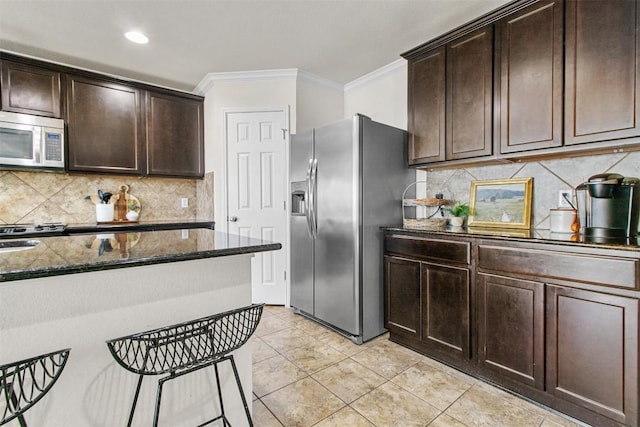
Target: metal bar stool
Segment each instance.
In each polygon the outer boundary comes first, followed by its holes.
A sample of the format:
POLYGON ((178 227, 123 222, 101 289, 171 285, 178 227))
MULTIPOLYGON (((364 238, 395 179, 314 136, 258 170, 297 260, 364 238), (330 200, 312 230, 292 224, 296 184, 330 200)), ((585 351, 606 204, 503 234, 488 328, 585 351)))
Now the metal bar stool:
POLYGON ((57 380, 66 364, 71 349, 65 349, 0 366, 0 415, 0 425, 3 425, 17 418, 22 427, 27 426, 24 416, 25 412, 41 399, 52 387, 57 380))
POLYGON ((225 414, 217 364, 229 360, 231 364, 249 424, 253 426, 247 402, 242 387, 233 355, 228 353, 241 347, 254 332, 260 320, 264 304, 254 304, 249 306, 174 325, 123 337, 107 341, 108 348, 118 363, 128 371, 139 374, 138 384, 135 392, 127 426, 131 426, 144 375, 154 375, 169 374, 159 379, 157 392, 153 426, 157 426, 158 422, 162 392, 164 382, 210 366, 214 366, 221 415, 200 425, 203 426, 222 419, 225 427, 231 426, 225 414))

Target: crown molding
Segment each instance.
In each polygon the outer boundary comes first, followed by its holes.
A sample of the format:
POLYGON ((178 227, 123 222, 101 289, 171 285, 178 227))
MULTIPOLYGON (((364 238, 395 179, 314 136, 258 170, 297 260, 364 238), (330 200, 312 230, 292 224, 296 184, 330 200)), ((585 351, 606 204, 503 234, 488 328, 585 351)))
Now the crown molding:
POLYGON ((407 61, 401 58, 389 64, 371 72, 351 82, 347 83, 344 87, 344 91, 347 92, 354 89, 367 84, 375 80, 383 77, 401 68, 406 67, 407 61))
POLYGON ((205 76, 195 88, 193 92, 200 95, 203 95, 212 88, 216 82, 228 82, 233 81, 237 82, 246 81, 283 79, 295 79, 299 73, 299 69, 277 69, 275 70, 262 70, 250 71, 232 72, 210 73, 206 74, 205 76))
POLYGON ((315 84, 334 90, 342 92, 344 91, 344 85, 339 83, 316 75, 302 70, 298 70, 298 78, 301 79, 306 80, 315 84))
POLYGON ((344 85, 339 83, 299 69, 286 69, 264 70, 233 72, 208 73, 194 89, 192 93, 203 96, 214 86, 216 82, 269 80, 278 79, 302 79, 335 91, 346 92, 364 85, 406 66, 407 61, 403 57, 393 62, 344 85))
POLYGON ((342 92, 344 91, 344 85, 299 69, 277 69, 275 70, 263 70, 235 72, 208 73, 193 90, 193 93, 204 96, 204 94, 210 90, 216 82, 228 82, 233 81, 237 82, 244 81, 269 80, 280 79, 301 79, 335 90, 342 92))

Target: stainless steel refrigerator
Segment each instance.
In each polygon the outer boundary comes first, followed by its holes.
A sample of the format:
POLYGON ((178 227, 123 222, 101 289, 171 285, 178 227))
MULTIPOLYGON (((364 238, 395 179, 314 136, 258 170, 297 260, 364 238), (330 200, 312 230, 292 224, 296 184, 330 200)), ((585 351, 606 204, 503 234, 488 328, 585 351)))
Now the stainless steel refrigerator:
POLYGON ((406 132, 377 122, 358 114, 352 118, 304 132, 292 135, 290 159, 290 251, 291 255, 290 302, 295 311, 329 326, 359 344, 384 333, 382 238, 379 226, 402 224, 401 200, 403 191, 415 178, 415 172, 406 168, 406 132))

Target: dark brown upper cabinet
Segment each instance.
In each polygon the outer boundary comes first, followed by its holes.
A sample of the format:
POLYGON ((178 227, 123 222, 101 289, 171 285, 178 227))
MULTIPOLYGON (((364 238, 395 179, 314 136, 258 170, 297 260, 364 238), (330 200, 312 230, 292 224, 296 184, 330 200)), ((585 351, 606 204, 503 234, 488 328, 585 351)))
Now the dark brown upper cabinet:
POLYGON ((75 76, 67 76, 68 116, 68 170, 73 171, 83 171, 109 173, 142 174, 144 166, 144 129, 142 119, 141 92, 136 88, 107 81, 75 76))
POLYGON ((445 155, 445 93, 446 87, 445 72, 446 60, 444 46, 427 53, 421 57, 409 62, 408 81, 408 108, 409 145, 408 150, 409 164, 420 164, 446 160, 445 155))
POLYGON ((408 117, 409 139, 408 162, 410 166, 450 160, 466 159, 493 154, 493 121, 492 116, 493 94, 493 25, 488 25, 458 38, 449 43, 418 55, 409 59, 408 72, 408 117))
POLYGON ((448 160, 473 158, 483 156, 491 155, 493 151, 492 111, 493 99, 493 26, 489 25, 462 37, 447 46, 447 109, 446 156, 448 160))
POLYGON ((639 26, 640 6, 636 0, 598 1, 586 1, 566 0, 565 111, 565 144, 570 145, 640 136, 639 114, 640 88, 639 82, 640 64, 639 58, 640 40, 639 26))
POLYGON ((500 119, 500 153, 509 153, 562 146, 562 108, 563 34, 563 2, 552 1, 541 1, 512 14, 500 21, 497 25, 498 36, 497 49, 500 67, 499 115, 500 119))
POLYGON ((559 157, 616 151, 625 147, 636 150, 640 145, 640 3, 635 0, 589 1, 585 0, 517 0, 403 54, 408 61, 408 165, 413 166, 441 166, 509 160, 559 157))
POLYGON ((151 175, 192 177, 203 177, 204 170, 203 101, 161 93, 147 92, 146 99, 147 140, 147 173, 151 175))
POLYGON ((1 74, 1 107, 3 111, 23 113, 56 118, 61 118, 61 73, 56 71, 11 61, 4 60, 0 62, 1 74))

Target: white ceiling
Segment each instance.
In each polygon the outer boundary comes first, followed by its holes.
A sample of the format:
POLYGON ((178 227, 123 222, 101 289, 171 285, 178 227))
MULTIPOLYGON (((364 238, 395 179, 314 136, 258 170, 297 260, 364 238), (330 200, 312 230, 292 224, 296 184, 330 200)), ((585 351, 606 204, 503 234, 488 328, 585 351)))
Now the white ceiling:
POLYGON ((190 92, 209 73, 297 68, 341 84, 345 84, 400 58, 400 54, 500 6, 510 0, 126 0, 0 0, 0 49, 190 92), (136 28, 147 34, 151 40, 148 45, 135 45, 124 38, 123 33, 136 28))

